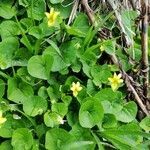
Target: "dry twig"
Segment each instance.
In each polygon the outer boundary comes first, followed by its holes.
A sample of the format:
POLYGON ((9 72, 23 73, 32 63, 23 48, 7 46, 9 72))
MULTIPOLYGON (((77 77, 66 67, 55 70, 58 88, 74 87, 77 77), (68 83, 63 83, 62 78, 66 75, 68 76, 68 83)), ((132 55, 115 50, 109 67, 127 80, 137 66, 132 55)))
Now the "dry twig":
POLYGON ((148 54, 148 0, 143 0, 141 5, 142 7, 142 13, 143 17, 142 22, 142 33, 141 37, 142 45, 142 67, 143 73, 144 79, 143 77, 144 93, 145 97, 147 98, 148 93, 149 77, 149 69, 148 54))

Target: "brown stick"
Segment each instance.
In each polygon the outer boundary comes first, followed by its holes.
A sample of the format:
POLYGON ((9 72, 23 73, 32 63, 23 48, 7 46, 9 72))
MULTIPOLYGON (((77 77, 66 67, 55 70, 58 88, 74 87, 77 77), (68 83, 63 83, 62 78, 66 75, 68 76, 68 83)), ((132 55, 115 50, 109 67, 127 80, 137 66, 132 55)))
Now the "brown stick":
MULTIPOLYGON (((113 64, 117 64, 120 68, 121 67, 122 72, 125 79, 125 83, 127 86, 132 92, 135 98, 135 99, 137 102, 142 111, 148 116, 150 115, 150 114, 140 98, 135 89, 132 85, 129 77, 126 73, 122 68, 118 62, 118 60, 114 54, 112 57, 111 56, 113 62, 115 63, 113 64)), ((89 8, 88 1, 86 0, 82 0, 82 4, 84 7, 88 15, 88 16, 92 23, 94 23, 94 18, 93 20, 94 16, 91 12, 92 12, 90 7, 90 10, 89 8)))
POLYGON ((92 24, 93 22, 94 24, 95 19, 93 10, 89 7, 88 2, 88 0, 81 0, 81 3, 83 6, 92 24))
POLYGON ((142 14, 144 15, 142 21, 142 33, 141 37, 142 45, 141 44, 142 52, 142 68, 144 77, 143 80, 144 93, 143 93, 146 98, 147 98, 148 94, 149 78, 149 69, 148 54, 148 0, 143 0, 142 3, 142 14))
POLYGON ((138 104, 143 112, 148 116, 150 115, 150 114, 143 103, 136 91, 135 89, 130 82, 131 82, 129 79, 128 75, 125 73, 124 72, 125 78, 125 82, 127 86, 132 92, 138 104))

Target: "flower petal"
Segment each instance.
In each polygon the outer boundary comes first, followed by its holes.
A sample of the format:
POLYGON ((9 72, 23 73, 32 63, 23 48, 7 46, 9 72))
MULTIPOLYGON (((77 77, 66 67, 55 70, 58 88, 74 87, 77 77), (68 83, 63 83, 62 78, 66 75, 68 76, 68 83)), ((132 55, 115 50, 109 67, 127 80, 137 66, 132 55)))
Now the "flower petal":
POLYGON ((122 74, 120 72, 118 75, 118 78, 121 78, 122 76, 122 74))
POLYGON ((6 122, 7 119, 2 117, 0 119, 0 124, 4 124, 2 123, 6 122))
POLYGON ((53 14, 54 13, 54 9, 55 8, 51 7, 50 12, 50 14, 53 14))
POLYGON ((119 79, 119 83, 123 83, 123 79, 119 79))
POLYGON ((79 92, 75 90, 76 91, 73 91, 74 98, 75 97, 77 97, 78 93, 79 92))
POLYGON ((118 88, 118 84, 111 84, 111 87, 113 91, 116 91, 118 88))
POLYGON ((49 18, 50 13, 46 12, 45 13, 46 17, 49 18))
POLYGON ((113 82, 113 78, 109 78, 107 79, 111 82, 113 82))
POLYGON ((81 91, 82 89, 82 87, 78 87, 78 91, 81 91))

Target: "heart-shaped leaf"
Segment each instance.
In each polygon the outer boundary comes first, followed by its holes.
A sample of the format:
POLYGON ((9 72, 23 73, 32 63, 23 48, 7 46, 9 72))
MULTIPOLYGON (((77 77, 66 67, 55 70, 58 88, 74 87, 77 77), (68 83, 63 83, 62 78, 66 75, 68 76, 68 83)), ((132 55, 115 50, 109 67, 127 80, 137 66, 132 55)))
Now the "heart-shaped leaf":
POLYGON ((103 108, 99 100, 98 100, 94 98, 87 98, 86 102, 84 102, 81 106, 80 110, 79 111, 79 121, 82 127, 88 128, 92 128, 93 127, 97 124, 101 122, 104 114, 103 108))
POLYGON ((47 107, 47 101, 41 97, 37 96, 33 96, 27 99, 26 100, 23 104, 23 109, 26 114, 30 116, 35 116, 41 114, 45 111, 46 111, 47 107))
POLYGON ((51 69, 53 62, 53 57, 51 55, 45 54, 47 55, 38 55, 31 57, 29 61, 28 60, 28 64, 27 68, 30 75, 34 77, 47 80, 48 79, 49 79, 51 69))

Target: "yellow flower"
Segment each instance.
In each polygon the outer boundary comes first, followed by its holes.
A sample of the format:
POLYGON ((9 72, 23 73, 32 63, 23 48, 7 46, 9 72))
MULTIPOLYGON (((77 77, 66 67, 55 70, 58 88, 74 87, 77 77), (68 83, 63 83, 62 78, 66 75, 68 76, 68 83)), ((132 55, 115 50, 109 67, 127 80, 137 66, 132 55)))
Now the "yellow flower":
POLYGON ((46 12, 45 13, 46 17, 47 15, 48 21, 48 26, 51 27, 49 26, 54 26, 55 23, 58 15, 59 15, 59 12, 54 11, 54 8, 51 8, 50 13, 46 12))
POLYGON ((2 116, 2 111, 0 111, 0 126, 4 123, 5 123, 7 119, 2 116))
POLYGON ((78 94, 78 92, 82 90, 82 87, 81 87, 79 82, 75 83, 73 81, 72 85, 71 89, 70 87, 71 91, 73 91, 73 95, 75 98, 78 94))
POLYGON ((111 87, 113 91, 117 90, 121 83, 123 83, 123 79, 121 79, 121 74, 116 75, 116 73, 113 74, 115 75, 111 78, 108 78, 108 79, 110 82, 111 87))

